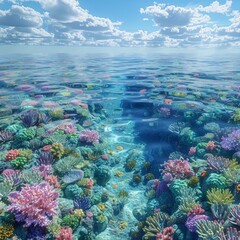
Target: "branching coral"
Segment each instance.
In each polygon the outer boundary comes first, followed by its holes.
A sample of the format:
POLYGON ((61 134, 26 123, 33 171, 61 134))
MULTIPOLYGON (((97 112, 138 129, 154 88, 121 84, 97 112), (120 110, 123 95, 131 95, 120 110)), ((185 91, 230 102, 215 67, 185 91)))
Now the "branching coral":
POLYGON ((233 207, 232 208, 230 212, 229 219, 229 221, 233 224, 239 226, 240 226, 240 205, 238 205, 233 207))
POLYGON ((27 185, 22 188, 20 192, 11 192, 8 197, 9 202, 11 203, 7 208, 7 210, 15 214, 16 221, 21 222, 25 222, 24 226, 28 227, 32 225, 35 226, 46 226, 50 224, 50 217, 56 214, 57 202, 58 194, 46 181, 38 185, 36 183, 32 186, 27 185))
POLYGON ((217 239, 217 237, 221 235, 223 231, 224 228, 223 227, 220 223, 207 220, 200 220, 196 225, 198 236, 199 234, 199 237, 205 240, 213 240, 217 239))
POLYGON ((221 221, 222 220, 226 220, 229 214, 229 205, 225 204, 221 204, 216 203, 212 204, 211 209, 213 215, 216 219, 221 221))
POLYGON ((232 204, 234 201, 234 197, 232 193, 231 193, 229 189, 217 189, 213 188, 213 189, 207 191, 207 197, 210 204, 218 203, 219 204, 232 204))
POLYGON ((226 158, 219 156, 221 157, 217 157, 209 156, 207 160, 208 168, 219 173, 224 171, 224 169, 228 168, 230 165, 230 160, 226 158))
POLYGON ((164 174, 168 173, 172 174, 172 176, 176 179, 182 179, 193 176, 193 174, 194 174, 188 161, 183 159, 177 159, 175 160, 168 160, 168 161, 164 163, 164 168, 163 172, 164 174))
POLYGON ((145 231, 144 238, 145 239, 152 239, 153 237, 155 238, 157 233, 161 233, 163 230, 164 226, 169 219, 169 217, 167 214, 159 212, 157 212, 152 216, 148 217, 146 221, 146 225, 143 229, 144 233, 145 231))

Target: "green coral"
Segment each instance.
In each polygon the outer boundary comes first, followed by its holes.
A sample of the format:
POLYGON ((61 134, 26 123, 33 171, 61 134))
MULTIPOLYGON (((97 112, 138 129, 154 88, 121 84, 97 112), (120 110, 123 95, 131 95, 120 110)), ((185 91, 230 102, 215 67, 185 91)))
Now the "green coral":
POLYGON ((185 188, 187 188, 187 184, 186 180, 183 180, 177 179, 173 181, 170 185, 170 189, 172 193, 173 193, 175 197, 179 197, 177 196, 181 195, 182 190, 185 188))
POLYGON ((232 193, 231 193, 229 189, 218 189, 215 188, 208 190, 207 193, 208 202, 211 204, 217 203, 218 204, 232 204, 234 201, 234 197, 232 193))
POLYGON ((68 172, 76 166, 80 161, 80 159, 70 156, 66 156, 68 157, 65 157, 61 159, 54 164, 54 168, 57 169, 55 170, 61 174, 67 173, 68 172))
POLYGON ((223 227, 220 223, 207 220, 201 220, 196 223, 197 231, 197 232, 200 238, 207 240, 214 240, 218 239, 218 238, 223 231, 224 228, 223 227))
POLYGON ((156 214, 155 212, 153 216, 149 216, 146 220, 146 224, 143 230, 145 233, 143 237, 143 239, 156 239, 156 235, 157 233, 161 233, 163 229, 165 223, 170 219, 168 215, 164 213, 160 212, 157 212, 156 214))
POLYGON ((32 139, 36 136, 36 131, 34 127, 29 127, 31 128, 26 128, 22 129, 18 132, 16 134, 16 138, 20 141, 28 141, 32 139))
POLYGON ((239 108, 235 110, 233 117, 234 122, 239 123, 240 123, 240 108, 239 108))
POLYGON ((57 120, 65 118, 64 117, 64 111, 62 109, 58 108, 59 109, 52 109, 48 111, 48 113, 52 118, 53 120, 57 120))
POLYGON ((1 198, 6 198, 12 190, 13 189, 13 185, 14 185, 12 181, 3 181, 5 182, 1 182, 0 185, 0 198, 3 197, 1 198))
POLYGON ((42 177, 40 173, 38 172, 33 171, 29 170, 24 172, 23 171, 22 177, 25 183, 32 185, 32 184, 39 183, 42 181, 42 177))
POLYGON ((16 157, 15 159, 11 161, 11 164, 14 168, 19 169, 23 168, 24 166, 28 161, 28 159, 24 157, 16 157))
POLYGON ((80 197, 83 192, 83 190, 76 184, 71 184, 69 185, 65 188, 64 193, 66 197, 66 198, 73 199, 79 197, 80 197))
POLYGON ((9 126, 5 129, 10 131, 12 131, 10 132, 16 133, 20 130, 23 129, 23 126, 22 126, 18 124, 14 124, 9 126))
POLYGON ((188 185, 191 187, 193 187, 197 186, 198 182, 199 184, 200 179, 196 176, 192 176, 189 180, 188 185))
POLYGON ((62 220, 61 225, 65 227, 67 227, 67 226, 72 228, 74 230, 78 227, 79 223, 79 219, 76 215, 70 214, 66 215, 65 215, 62 220))
POLYGON ((214 173, 211 173, 207 179, 206 182, 207 188, 219 188, 223 189, 227 187, 227 182, 226 178, 222 175, 214 173))
POLYGON ((26 158, 27 160, 31 160, 33 155, 32 152, 32 150, 30 149, 20 149, 20 153, 19 156, 22 157, 26 158))

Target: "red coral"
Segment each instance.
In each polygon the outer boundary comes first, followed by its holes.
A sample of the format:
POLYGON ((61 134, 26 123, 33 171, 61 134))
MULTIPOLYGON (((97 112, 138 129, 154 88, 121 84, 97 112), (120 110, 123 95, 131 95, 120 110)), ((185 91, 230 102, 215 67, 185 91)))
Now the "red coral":
POLYGON ((72 240, 72 229, 68 227, 64 228, 61 228, 60 233, 56 235, 56 236, 55 240, 72 240))

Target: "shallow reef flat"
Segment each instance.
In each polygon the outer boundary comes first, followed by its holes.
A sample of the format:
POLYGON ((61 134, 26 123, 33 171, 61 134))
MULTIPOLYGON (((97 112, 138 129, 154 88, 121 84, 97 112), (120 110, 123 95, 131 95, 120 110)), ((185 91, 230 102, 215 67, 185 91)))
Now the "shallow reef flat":
POLYGON ((0 240, 34 239, 43 240, 165 240, 235 240, 240 238, 240 97, 238 61, 230 56, 223 60, 212 57, 193 58, 186 55, 178 56, 169 55, 155 56, 82 56, 67 54, 37 55, 36 54, 9 56, 0 60, 0 240))

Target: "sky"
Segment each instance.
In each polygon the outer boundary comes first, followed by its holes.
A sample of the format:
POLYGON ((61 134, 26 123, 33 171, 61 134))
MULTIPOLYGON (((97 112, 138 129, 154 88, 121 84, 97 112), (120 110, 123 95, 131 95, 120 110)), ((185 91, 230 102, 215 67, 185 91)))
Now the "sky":
POLYGON ((182 48, 193 47, 199 48, 202 47, 210 48, 215 47, 240 47, 240 0, 220 0, 216 1, 208 0, 162 0, 158 1, 142 0, 0 0, 0 44, 23 45, 47 45, 51 46, 55 45, 78 46, 96 46, 133 47, 137 46, 154 47, 182 48))

